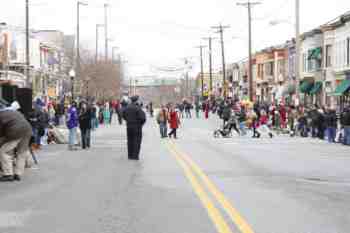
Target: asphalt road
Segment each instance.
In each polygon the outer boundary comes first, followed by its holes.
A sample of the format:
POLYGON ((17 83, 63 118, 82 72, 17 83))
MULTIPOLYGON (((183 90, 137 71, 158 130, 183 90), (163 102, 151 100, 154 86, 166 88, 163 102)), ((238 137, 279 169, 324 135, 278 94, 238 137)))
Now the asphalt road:
POLYGON ((125 141, 125 128, 115 125, 99 129, 94 135, 94 147, 88 151, 67 152, 66 146, 54 145, 46 147, 39 155, 40 163, 40 170, 27 170, 22 183, 0 184, 0 233, 197 233, 239 233, 350 233, 350 148, 339 145, 332 145, 318 140, 280 136, 273 139, 266 138, 256 139, 235 136, 230 139, 213 139, 212 132, 220 122, 216 118, 208 120, 199 119, 184 120, 179 132, 179 140, 163 140, 159 138, 157 126, 154 119, 150 119, 145 127, 141 162, 127 161, 125 141))

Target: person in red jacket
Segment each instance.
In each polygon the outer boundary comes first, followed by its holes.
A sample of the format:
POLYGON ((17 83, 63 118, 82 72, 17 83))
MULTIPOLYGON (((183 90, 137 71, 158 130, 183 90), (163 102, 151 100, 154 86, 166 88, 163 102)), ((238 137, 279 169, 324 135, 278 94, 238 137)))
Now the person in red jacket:
POLYGON ((177 129, 179 128, 180 122, 179 116, 174 107, 172 106, 170 110, 169 117, 169 124, 171 131, 168 135, 170 139, 173 135, 176 140, 177 138, 177 129))
POLYGON ((206 100, 205 106, 205 110, 204 108, 205 114, 205 119, 208 119, 209 118, 209 114, 210 108, 209 99, 207 102, 206 100))
POLYGON ((287 111, 284 105, 282 103, 279 108, 279 112, 281 117, 281 128, 284 129, 286 128, 287 124, 287 111))

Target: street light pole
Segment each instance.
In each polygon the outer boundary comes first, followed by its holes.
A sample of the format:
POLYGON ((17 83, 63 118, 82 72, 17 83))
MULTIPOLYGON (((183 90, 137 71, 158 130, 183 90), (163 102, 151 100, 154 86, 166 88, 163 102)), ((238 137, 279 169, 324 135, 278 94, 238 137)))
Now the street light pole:
POLYGON ((96 48, 95 63, 99 62, 98 61, 98 51, 99 45, 98 47, 99 43, 99 28, 105 26, 102 24, 96 24, 96 48))
POLYGON ((253 79, 252 62, 252 32, 251 15, 251 9, 250 0, 248 3, 248 20, 249 24, 248 28, 249 32, 249 43, 248 47, 249 51, 249 63, 248 61, 249 67, 249 97, 250 101, 253 101, 253 79))
POLYGON ((295 28, 296 36, 295 34, 296 49, 295 68, 295 79, 296 85, 295 83, 296 89, 296 96, 299 102, 299 93, 298 82, 299 82, 301 77, 300 72, 300 55, 301 51, 300 34, 300 0, 295 0, 295 11, 296 23, 295 28))
POLYGON ((26 79, 26 87, 29 87, 30 81, 30 47, 30 43, 29 26, 29 0, 26 0, 26 65, 25 69, 26 79))
MULTIPOLYGON (((80 48, 79 50, 80 42, 80 3, 78 0, 77 5, 77 27, 76 38, 76 69, 77 75, 79 78, 80 64, 80 48)), ((72 93, 72 99, 73 97, 73 92, 72 93)), ((73 91, 73 87, 72 87, 72 91, 73 91)), ((71 85, 73 86, 73 84, 71 85)))
POLYGON ((71 79, 71 91, 72 103, 74 100, 74 79, 76 75, 75 71, 72 69, 69 73, 69 75, 71 79))
MULTIPOLYGON (((76 34, 77 38, 76 47, 77 45, 76 51, 77 55, 76 56, 76 76, 77 80, 80 80, 80 61, 80 5, 85 6, 87 6, 87 4, 83 2, 77 1, 77 30, 76 34)), ((73 97, 73 92, 72 95, 73 97)))
POLYGON ((107 16, 108 4, 106 3, 104 4, 105 16, 105 25, 104 23, 105 29, 105 60, 107 63, 108 59, 108 14, 107 16))

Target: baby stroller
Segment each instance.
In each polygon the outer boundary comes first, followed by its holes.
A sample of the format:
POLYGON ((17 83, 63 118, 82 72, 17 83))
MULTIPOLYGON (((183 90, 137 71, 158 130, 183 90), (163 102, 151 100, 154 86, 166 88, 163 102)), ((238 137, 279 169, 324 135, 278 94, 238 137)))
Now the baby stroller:
POLYGON ((231 117, 229 121, 228 120, 226 124, 224 124, 223 128, 218 129, 214 131, 213 136, 214 134, 214 138, 219 138, 220 136, 224 138, 231 138, 233 136, 232 129, 234 129, 239 135, 240 133, 237 127, 237 121, 235 117, 231 117))

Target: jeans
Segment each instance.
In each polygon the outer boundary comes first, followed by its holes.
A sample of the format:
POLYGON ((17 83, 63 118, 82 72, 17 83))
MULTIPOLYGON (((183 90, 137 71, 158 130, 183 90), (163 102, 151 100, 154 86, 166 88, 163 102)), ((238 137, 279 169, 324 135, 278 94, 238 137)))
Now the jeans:
POLYGON ((48 144, 48 130, 46 127, 45 129, 44 132, 45 130, 44 136, 41 137, 40 141, 40 145, 44 145, 44 146, 48 144))
POLYGON ((33 128, 32 131, 34 139, 34 143, 38 145, 41 145, 42 140, 42 136, 39 135, 39 129, 37 128, 33 128))
POLYGON ((328 127, 327 130, 327 134, 328 142, 333 143, 335 142, 336 132, 336 128, 334 127, 328 127))
POLYGON ((350 145, 350 126, 344 126, 344 144, 346 145, 350 145))
POLYGON ((239 129, 241 133, 242 137, 243 136, 247 134, 246 132, 245 125, 247 123, 243 122, 240 122, 239 125, 239 129))
POLYGON ((167 123, 160 123, 159 126, 160 130, 160 134, 162 138, 168 137, 167 136, 167 123))
POLYGON ((192 118, 191 110, 186 110, 186 118, 192 118))
POLYGON ((69 129, 69 146, 73 146, 77 143, 75 143, 76 141, 77 129, 76 127, 74 128, 69 129))
POLYGON ((308 132, 307 125, 303 123, 299 123, 298 127, 298 131, 299 131, 301 136, 304 137, 308 137, 308 132))
POLYGON ((97 124, 96 126, 97 122, 96 124, 97 120, 96 118, 92 118, 91 121, 91 130, 93 131, 97 128, 97 124))
POLYGON ((88 148, 90 148, 91 144, 91 130, 89 129, 81 129, 81 133, 82 147, 83 149, 88 148))

